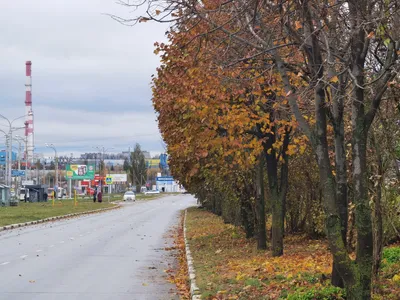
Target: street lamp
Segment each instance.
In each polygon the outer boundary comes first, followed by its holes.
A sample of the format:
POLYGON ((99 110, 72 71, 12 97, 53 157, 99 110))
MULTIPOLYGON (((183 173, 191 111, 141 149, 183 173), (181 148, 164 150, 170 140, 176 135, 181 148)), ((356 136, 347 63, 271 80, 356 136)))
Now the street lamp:
POLYGON ((101 171, 105 171, 103 170, 104 164, 104 154, 108 151, 115 149, 114 147, 106 148, 103 146, 97 146, 92 148, 98 149, 101 154, 101 160, 103 164, 101 171))
POLYGON ((57 189, 58 187, 58 158, 57 151, 54 145, 52 144, 50 144, 46 143, 45 146, 54 150, 55 154, 55 185, 57 189))
MULTIPOLYGON (((92 148, 98 149, 101 154, 101 162, 102 162, 100 166, 101 166, 101 168, 100 172, 101 176, 104 176, 104 155, 107 151, 115 149, 114 147, 106 148, 103 146, 97 146, 92 148)), ((101 190, 102 188, 102 183, 101 185, 101 190)))
POLYGON ((12 126, 14 122, 15 121, 20 119, 26 117, 26 115, 21 116, 14 119, 10 121, 9 119, 4 116, 0 114, 0 117, 7 121, 9 125, 9 131, 8 135, 9 143, 9 150, 8 148, 9 154, 8 160, 7 177, 7 185, 10 186, 11 186, 11 178, 12 156, 12 139, 13 141, 12 135, 13 131, 24 128, 26 127, 21 127, 13 128, 12 126))
POLYGON ((29 180, 28 179, 28 148, 27 144, 28 142, 27 136, 24 138, 18 135, 14 136, 19 140, 25 143, 25 181, 29 180))

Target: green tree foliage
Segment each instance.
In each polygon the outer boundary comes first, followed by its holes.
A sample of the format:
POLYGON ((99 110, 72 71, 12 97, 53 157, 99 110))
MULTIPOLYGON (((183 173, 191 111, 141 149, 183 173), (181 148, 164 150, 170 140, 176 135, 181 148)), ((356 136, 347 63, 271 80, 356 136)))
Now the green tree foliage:
POLYGON ((140 144, 136 143, 135 147, 133 152, 131 152, 130 159, 130 163, 124 164, 124 169, 126 168, 127 169, 130 176, 132 185, 136 185, 136 192, 140 192, 141 185, 145 183, 145 180, 147 172, 147 166, 146 164, 144 155, 141 149, 140 144))

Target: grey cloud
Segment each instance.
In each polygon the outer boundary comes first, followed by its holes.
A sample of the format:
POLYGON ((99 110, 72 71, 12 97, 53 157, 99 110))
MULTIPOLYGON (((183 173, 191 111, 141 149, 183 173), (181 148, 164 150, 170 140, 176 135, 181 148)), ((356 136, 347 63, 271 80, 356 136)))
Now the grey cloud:
MULTIPOLYGON (((0 29, 2 38, 0 42, 0 103, 3 114, 10 118, 24 114, 25 73, 24 64, 26 60, 32 60, 33 90, 33 106, 35 114, 35 138, 37 149, 41 151, 41 144, 51 141, 68 150, 78 147, 84 152, 84 148, 96 143, 107 143, 124 147, 132 142, 132 137, 143 132, 158 133, 156 117, 152 109, 151 100, 150 76, 156 72, 156 68, 159 64, 159 58, 153 54, 155 41, 165 41, 164 32, 168 29, 166 24, 147 23, 132 27, 123 26, 104 15, 105 12, 129 17, 129 10, 116 4, 114 0, 75 0, 63 1, 41 0, 23 0, 15 1, 7 0, 0 4, 0 29)), ((159 134, 140 137, 140 141, 146 144, 150 151, 162 151, 159 134)))

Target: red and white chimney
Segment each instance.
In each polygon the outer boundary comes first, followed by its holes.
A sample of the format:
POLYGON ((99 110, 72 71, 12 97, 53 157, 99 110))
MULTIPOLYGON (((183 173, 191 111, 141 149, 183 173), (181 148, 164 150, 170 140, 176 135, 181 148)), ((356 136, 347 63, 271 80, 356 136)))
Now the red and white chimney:
POLYGON ((33 161, 34 139, 34 126, 33 121, 32 98, 32 88, 31 65, 32 65, 31 61, 26 61, 26 89, 25 106, 26 120, 27 128, 26 126, 25 134, 27 141, 27 149, 28 157, 26 158, 27 162, 29 161, 33 161))

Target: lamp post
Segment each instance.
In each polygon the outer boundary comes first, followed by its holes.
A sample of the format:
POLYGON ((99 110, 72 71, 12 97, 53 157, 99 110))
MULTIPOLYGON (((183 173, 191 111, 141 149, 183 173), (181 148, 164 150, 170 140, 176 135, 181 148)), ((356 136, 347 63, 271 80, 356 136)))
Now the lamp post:
POLYGON ((8 169, 9 159, 8 142, 8 134, 4 131, 0 129, 0 133, 1 132, 3 133, 6 140, 5 141, 6 148, 5 151, 5 160, 4 177, 4 182, 6 186, 8 182, 8 169))
POLYGON ((8 140, 9 142, 8 144, 9 148, 8 150, 9 154, 8 159, 7 178, 7 185, 10 186, 11 186, 11 182, 12 158, 12 132, 16 130, 25 128, 26 127, 21 127, 13 128, 12 126, 14 122, 15 121, 20 119, 26 117, 26 115, 21 116, 14 119, 10 121, 9 119, 4 116, 0 114, 0 117, 8 122, 9 126, 8 140))
POLYGON ((55 154, 55 185, 58 189, 58 157, 56 147, 52 144, 47 144, 46 142, 45 146, 54 150, 55 154))
MULTIPOLYGON (((108 151, 115 149, 114 147, 106 148, 103 146, 97 146, 93 148, 98 149, 101 154, 101 168, 100 172, 102 176, 103 176, 105 164, 104 163, 104 154, 108 151)), ((102 183, 101 186, 102 188, 102 183)))
POLYGON ((24 142, 25 144, 25 181, 29 180, 28 179, 28 145, 27 147, 28 140, 26 135, 25 139, 18 135, 16 135, 16 139, 17 137, 19 140, 24 142))
MULTIPOLYGON (((19 144, 18 151, 18 174, 21 170, 21 153, 22 151, 21 142, 24 143, 26 142, 22 139, 17 137, 19 136, 17 134, 14 139, 19 144)), ((19 195, 19 188, 21 184, 21 178, 19 174, 17 180, 16 178, 17 185, 16 194, 19 195)), ((26 169, 25 172, 26 173, 27 173, 26 169)))
MULTIPOLYGON (((103 164, 104 166, 104 154, 109 151, 115 149, 114 147, 106 148, 103 146, 95 146, 97 147, 93 147, 93 148, 98 150, 100 152, 101 156, 101 161, 103 164)), ((101 170, 102 171, 104 171, 102 167, 101 170)), ((97 155, 96 156, 97 158, 97 155)))

